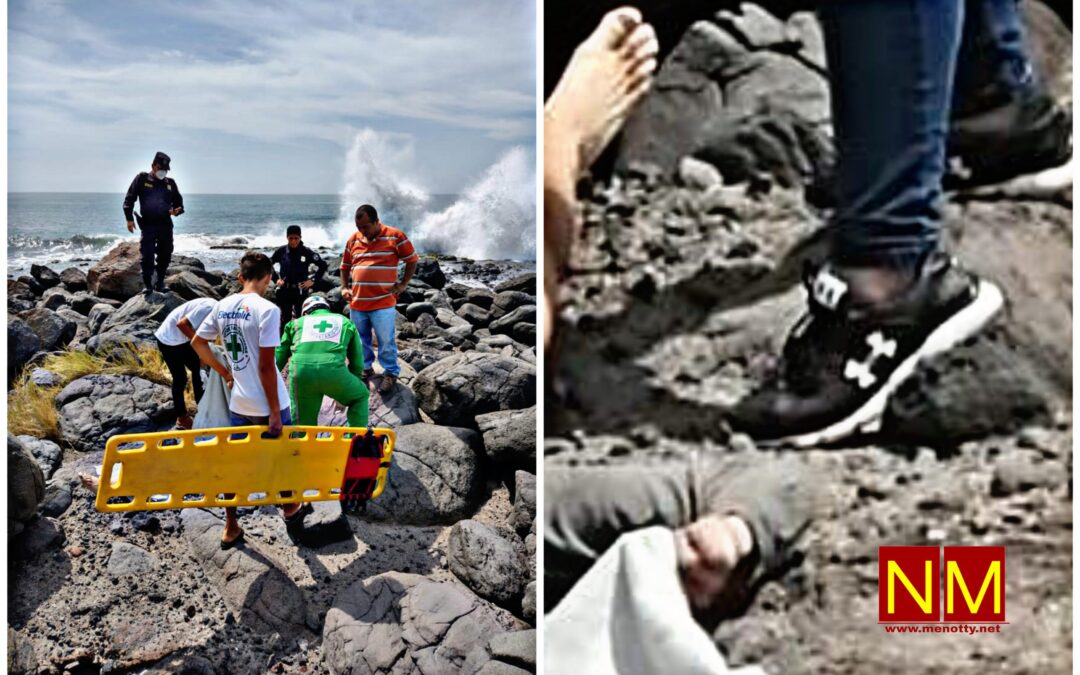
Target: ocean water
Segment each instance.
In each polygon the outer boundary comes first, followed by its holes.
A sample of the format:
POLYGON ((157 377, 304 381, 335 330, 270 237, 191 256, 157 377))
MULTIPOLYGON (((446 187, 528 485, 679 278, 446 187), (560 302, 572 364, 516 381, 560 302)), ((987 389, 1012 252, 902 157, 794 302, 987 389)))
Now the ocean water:
MULTIPOLYGON (((356 133, 346 155, 346 177, 337 195, 262 195, 184 194, 185 213, 174 219, 175 253, 200 258, 209 269, 232 270, 245 249, 271 250, 285 243, 285 228, 293 223, 302 226, 304 243, 329 257, 340 253, 348 236, 356 230, 352 219, 356 207, 365 202, 375 204, 384 223, 403 229, 421 253, 440 253, 476 260, 535 260, 535 171, 524 148, 512 148, 459 195, 431 194, 403 171, 395 171, 397 156, 406 151, 367 129, 356 133)), ((86 270, 120 241, 137 241, 139 235, 127 233, 122 208, 124 184, 117 193, 9 193, 8 230, 8 277, 29 273, 31 264, 45 264, 59 271, 72 265, 86 270)))

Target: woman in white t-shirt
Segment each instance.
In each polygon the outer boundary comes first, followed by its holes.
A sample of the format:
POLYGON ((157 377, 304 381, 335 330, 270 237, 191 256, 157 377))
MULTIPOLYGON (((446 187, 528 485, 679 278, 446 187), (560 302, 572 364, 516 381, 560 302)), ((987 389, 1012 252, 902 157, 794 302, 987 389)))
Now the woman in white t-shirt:
POLYGON ((187 412, 184 396, 188 378, 187 374, 190 370, 196 403, 203 399, 203 385, 200 360, 190 343, 199 327, 211 312, 217 301, 211 298, 200 298, 188 302, 176 308, 169 314, 155 333, 157 344, 163 359, 172 377, 172 392, 177 429, 192 429, 193 420, 187 412))

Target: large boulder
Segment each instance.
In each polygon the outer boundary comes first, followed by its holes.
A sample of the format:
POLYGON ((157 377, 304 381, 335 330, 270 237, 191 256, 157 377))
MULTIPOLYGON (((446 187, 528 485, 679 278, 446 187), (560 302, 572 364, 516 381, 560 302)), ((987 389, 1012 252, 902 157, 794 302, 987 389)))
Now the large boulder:
POLYGON ((527 272, 514 277, 498 284, 494 288, 494 292, 512 291, 523 292, 534 297, 537 292, 536 286, 537 282, 537 276, 535 272, 527 272))
POLYGON ((537 650, 536 629, 521 630, 496 635, 475 648, 468 655, 461 671, 462 675, 523 675, 536 672, 537 650))
POLYGON ((43 289, 51 288, 61 284, 61 280, 60 275, 48 267, 36 264, 31 265, 31 275, 43 289))
POLYGON ((535 305, 536 301, 535 296, 519 291, 510 290, 503 291, 495 295, 491 309, 491 316, 492 320, 496 320, 524 305, 535 305))
POLYGON ((74 267, 69 267, 60 273, 60 280, 67 290, 73 293, 87 290, 87 278, 86 273, 79 269, 74 267))
POLYGON ((52 351, 66 346, 75 336, 78 326, 74 321, 63 317, 53 311, 43 308, 38 308, 22 314, 22 318, 39 339, 41 343, 41 348, 46 351, 52 351))
POLYGON ((366 514, 370 519, 410 524, 452 523, 468 515, 478 506, 483 481, 478 462, 480 439, 473 430, 420 423, 396 428, 396 443, 385 490, 379 498, 369 502, 366 514))
MULTIPOLYGON (((139 243, 133 241, 119 244, 87 272, 87 288, 92 294, 105 298, 111 298, 125 301, 143 291, 140 261, 139 243)), ((178 255, 173 255, 166 277, 185 268, 205 269, 202 262, 194 258, 178 255)))
POLYGON ((536 475, 527 471, 516 471, 515 476, 515 491, 511 523, 520 536, 528 533, 536 516, 536 475))
POLYGON ((171 311, 184 303, 184 298, 172 292, 156 293, 139 294, 131 298, 104 320, 97 332, 87 343, 87 350, 92 354, 103 353, 114 347, 128 343, 154 345, 154 333, 171 311))
POLYGON ((418 374, 413 384, 421 408, 439 424, 460 426, 471 425, 476 416, 488 412, 529 407, 535 403, 536 367, 522 360, 484 353, 469 352, 452 355, 429 366, 418 374))
POLYGON ((12 523, 24 524, 33 519, 45 495, 45 480, 44 475, 35 457, 22 441, 8 434, 8 509, 9 537, 22 527, 13 527, 12 523))
POLYGON ((535 472, 536 464, 536 406, 527 409, 499 411, 476 416, 476 423, 483 436, 485 452, 492 460, 501 465, 535 472))
POLYGON ((326 616, 323 633, 323 657, 331 675, 355 673, 380 674, 401 673, 460 673, 468 654, 488 636, 507 632, 519 626, 519 622, 507 611, 490 606, 459 583, 434 581, 418 575, 387 572, 366 580, 359 580, 339 592, 326 616))
POLYGON ((101 330, 103 325, 118 309, 108 304, 100 303, 94 305, 91 309, 88 315, 88 329, 92 335, 97 335, 101 330))
POLYGON ((30 310, 37 306, 38 299, 37 295, 31 287, 26 283, 9 279, 7 283, 7 305, 9 313, 16 313, 30 310))
MULTIPOLYGON (((536 324, 537 311, 535 303, 520 306, 497 319, 492 321, 488 327, 493 334, 507 334, 513 336, 517 324, 522 322, 534 325, 536 324)), ((527 343, 523 339, 517 341, 527 343)))
POLYGON ((89 315, 93 308, 99 304, 104 304, 108 306, 120 307, 122 303, 114 300, 105 300, 92 295, 85 291, 80 291, 71 296, 70 307, 72 309, 85 317, 89 315))
POLYGON ((219 543, 224 522, 208 512, 196 509, 185 509, 181 516, 184 538, 188 543, 192 553, 231 611, 237 616, 240 623, 264 634, 277 633, 292 637, 305 635, 304 621, 306 614, 306 605, 303 593, 284 571, 255 549, 245 546, 222 550, 219 543))
POLYGON ((432 303, 424 301, 412 303, 406 306, 404 316, 410 321, 416 321, 421 315, 426 314, 434 315, 436 310, 436 309, 432 303))
POLYGON ((28 451, 32 454, 42 471, 44 477, 47 481, 61 464, 63 453, 60 447, 54 442, 27 435, 19 435, 18 439, 28 451))
POLYGON ((208 298, 221 299, 213 285, 193 271, 184 270, 165 278, 165 286, 186 301, 202 298, 208 298))
POLYGON ((9 381, 15 378, 31 360, 43 347, 41 340, 26 322, 21 319, 8 315, 8 371, 9 381))
POLYGON ((63 287, 55 287, 47 290, 43 293, 40 306, 52 310, 56 310, 62 307, 71 305, 74 300, 74 296, 63 287))
POLYGON ((502 606, 519 605, 529 578, 525 546, 521 539, 511 532, 501 533, 487 525, 474 520, 463 520, 455 524, 450 531, 447 555, 450 569, 459 579, 480 596, 502 606))
POLYGON ((55 404, 59 410, 60 430, 64 441, 76 449, 85 452, 102 450, 109 437, 120 434, 161 431, 175 421, 170 388, 132 375, 106 375, 96 374, 79 378, 68 385, 57 394, 55 404))
POLYGON ((423 281, 429 286, 436 289, 442 289, 446 284, 446 278, 441 268, 438 260, 433 258, 421 258, 414 273, 414 278, 423 281))
MULTIPOLYGON (((387 426, 396 429, 402 426, 420 422, 421 418, 415 395, 410 388, 399 383, 389 394, 372 393, 369 403, 369 422, 375 426, 387 426)), ((333 399, 325 396, 319 415, 319 424, 327 426, 347 426, 347 411, 338 407, 333 399)))
POLYGON ((473 326, 479 328, 487 326, 490 319, 490 315, 489 311, 481 307, 470 302, 466 302, 456 309, 456 314, 473 326))

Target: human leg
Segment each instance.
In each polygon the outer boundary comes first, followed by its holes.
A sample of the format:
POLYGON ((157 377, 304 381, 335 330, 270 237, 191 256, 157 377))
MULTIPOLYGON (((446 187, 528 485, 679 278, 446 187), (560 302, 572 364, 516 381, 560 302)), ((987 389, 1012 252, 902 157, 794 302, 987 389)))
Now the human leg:
POLYGON ((173 229, 171 225, 160 226, 160 230, 157 237, 156 256, 156 265, 157 279, 155 285, 155 289, 160 290, 164 290, 164 282, 171 259, 174 247, 173 236, 173 229))
POLYGON ((1021 14, 1016 0, 968 0, 952 105, 952 120, 948 142, 949 156, 959 160, 959 169, 946 176, 946 186, 966 189, 1020 179, 1023 184, 1014 186, 1018 194, 1055 194, 1071 186, 1071 113, 1053 98, 1046 83, 1031 61, 1021 14))
POLYGON ((325 393, 336 401, 347 407, 347 419, 350 427, 367 427, 369 422, 369 390, 364 381, 354 375, 341 364, 319 366, 319 376, 325 387, 325 393))
POLYGON ((966 272, 939 251, 946 130, 963 8, 960 0, 867 0, 827 3, 820 9, 830 68, 834 125, 838 151, 837 180, 838 203, 832 224, 832 248, 829 261, 806 279, 809 311, 791 332, 777 375, 736 406, 731 415, 732 425, 762 441, 808 446, 833 442, 850 435, 879 429, 889 396, 912 374, 919 362, 947 350, 984 327, 1004 302, 997 287, 966 272))
POLYGON ((367 369, 370 370, 375 360, 375 354, 372 342, 372 336, 373 328, 369 313, 355 310, 350 310, 350 316, 359 333, 361 341, 364 363, 367 364, 367 369))
POLYGON ((197 405, 202 399, 204 393, 204 389, 202 373, 202 364, 198 355, 191 346, 190 343, 186 343, 182 346, 184 349, 185 365, 191 376, 194 396, 197 405))
POLYGON ((171 388, 174 412, 178 422, 188 417, 185 400, 185 392, 187 384, 187 373, 186 368, 188 360, 183 348, 189 345, 172 346, 163 344, 159 339, 157 345, 172 379, 171 388))
MULTIPOLYGON (((396 328, 397 314, 397 309, 392 307, 373 311, 367 313, 378 342, 378 360, 385 373, 395 378, 401 373, 397 358, 396 328)), ((368 359, 365 352, 365 363, 371 363, 368 359)))
POLYGON ((291 365, 291 376, 290 391, 292 403, 292 410, 296 413, 298 425, 313 426, 318 424, 318 417, 324 395, 329 394, 327 384, 323 378, 326 371, 318 365, 302 363, 294 360, 291 365))
POLYGON ((150 291, 153 287, 154 260, 157 248, 158 230, 144 222, 141 226, 140 233, 140 267, 145 290, 150 291))
POLYGON ((652 27, 643 23, 640 12, 634 8, 622 7, 606 14, 592 34, 578 47, 545 105, 544 228, 545 250, 545 308, 544 345, 550 345, 559 276, 568 261, 570 248, 576 237, 575 187, 577 182, 622 126, 633 107, 647 92, 657 61, 658 44, 652 27))

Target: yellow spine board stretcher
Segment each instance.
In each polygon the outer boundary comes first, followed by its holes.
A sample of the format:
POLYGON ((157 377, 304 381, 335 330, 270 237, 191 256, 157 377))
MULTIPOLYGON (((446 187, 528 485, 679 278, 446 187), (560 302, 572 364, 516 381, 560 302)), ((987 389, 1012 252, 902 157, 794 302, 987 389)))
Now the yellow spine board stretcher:
POLYGON ((244 506, 338 500, 360 503, 378 496, 383 492, 396 438, 392 429, 304 426, 286 426, 278 438, 262 438, 266 425, 112 436, 107 442, 95 505, 98 511, 105 512, 244 506))

